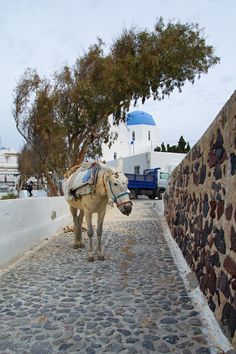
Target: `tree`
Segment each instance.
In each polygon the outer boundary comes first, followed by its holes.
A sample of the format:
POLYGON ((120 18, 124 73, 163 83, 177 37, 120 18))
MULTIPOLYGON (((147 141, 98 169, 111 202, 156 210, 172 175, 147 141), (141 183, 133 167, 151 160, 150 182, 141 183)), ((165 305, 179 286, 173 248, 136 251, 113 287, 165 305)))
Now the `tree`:
POLYGON ((171 152, 175 153, 179 151, 177 151, 177 146, 176 145, 170 146, 171 145, 168 146, 167 144, 167 152, 171 152))
MULTIPOLYGON (((80 163, 88 152, 91 156, 97 153, 101 154, 101 143, 111 144, 116 137, 110 135, 108 118, 112 115, 114 125, 124 120, 132 102, 136 105, 139 99, 144 103, 148 98, 161 99, 170 94, 176 87, 180 92, 182 86, 188 81, 192 83, 204 73, 213 65, 219 62, 219 58, 215 54, 212 46, 207 45, 197 24, 185 24, 169 22, 165 25, 161 17, 157 23, 154 31, 132 29, 124 31, 104 53, 105 44, 100 39, 81 56, 72 67, 66 66, 54 74, 51 80, 42 78, 34 70, 27 70, 16 86, 14 98, 14 116, 17 128, 24 138, 29 146, 36 154, 46 177, 50 179, 49 172, 53 169, 58 173, 64 168, 76 162, 80 163)), ((54 183, 49 181, 52 190, 54 183)))
POLYGON ((176 150, 176 151, 180 153, 185 153, 186 151, 186 147, 185 149, 186 143, 186 142, 184 138, 182 137, 184 136, 181 136, 178 142, 178 144, 176 150))
POLYGON ((190 149, 190 145, 188 141, 186 148, 186 153, 190 151, 191 147, 190 149))
POLYGON ((42 177, 42 173, 40 164, 37 156, 33 150, 28 148, 25 144, 20 154, 19 153, 18 162, 18 166, 22 182, 24 182, 29 178, 36 175, 40 177, 42 177))
POLYGON ((17 129, 26 140, 26 144, 22 150, 21 163, 23 175, 29 171, 26 164, 27 158, 31 157, 30 159, 36 171, 33 175, 38 171, 46 177, 53 195, 57 195, 56 187, 52 181, 50 172, 55 169, 62 174, 66 167, 64 144, 64 127, 59 124, 55 119, 53 110, 54 104, 54 97, 52 94, 52 89, 48 80, 41 79, 35 71, 27 69, 23 77, 19 82, 17 88, 17 95, 15 99, 14 115, 17 129), (35 164, 39 165, 36 168, 35 164))
POLYGON ((164 143, 163 141, 160 148, 160 146, 156 146, 154 149, 154 151, 159 152, 166 152, 166 148, 164 143))
POLYGON ((18 189, 20 190, 26 183, 29 178, 34 176, 37 180, 39 182, 43 183, 43 173, 41 169, 41 165, 39 161, 38 160, 37 154, 25 144, 22 149, 20 155, 19 153, 18 162, 18 167, 20 174, 20 179, 18 183, 18 189))
MULTIPOLYGON (((168 151, 166 152, 182 153, 186 153, 190 150, 190 146, 188 142, 186 147, 186 142, 182 135, 179 139, 179 140, 177 145, 170 146, 168 143, 166 148, 164 143, 161 144, 161 151, 164 152, 168 151)), ((157 151, 156 149, 155 151, 157 151)))
POLYGON ((164 142, 162 142, 161 146, 161 150, 162 152, 166 152, 166 148, 164 142))

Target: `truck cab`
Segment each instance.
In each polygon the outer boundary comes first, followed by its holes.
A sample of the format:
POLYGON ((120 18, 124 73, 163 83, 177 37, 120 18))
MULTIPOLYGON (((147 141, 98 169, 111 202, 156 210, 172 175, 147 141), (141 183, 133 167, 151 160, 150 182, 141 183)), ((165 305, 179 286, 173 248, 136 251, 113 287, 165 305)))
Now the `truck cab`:
MULTIPOLYGON (((170 175, 168 172, 160 170, 159 168, 156 168, 152 169, 146 169, 143 171, 144 175, 157 175, 157 195, 158 199, 162 199, 161 198, 162 193, 164 193, 167 187, 170 175)), ((150 199, 152 199, 151 197, 150 199)))
POLYGON ((158 183, 159 189, 163 189, 163 193, 167 187, 168 183, 168 182, 170 175, 168 172, 160 171, 159 170, 158 177, 158 183))

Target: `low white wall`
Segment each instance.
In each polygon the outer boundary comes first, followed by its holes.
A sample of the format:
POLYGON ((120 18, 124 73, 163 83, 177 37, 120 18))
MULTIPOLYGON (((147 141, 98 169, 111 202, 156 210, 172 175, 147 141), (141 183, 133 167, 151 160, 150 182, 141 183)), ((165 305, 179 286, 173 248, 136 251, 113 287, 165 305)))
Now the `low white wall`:
POLYGON ((162 152, 151 152, 150 155, 151 164, 151 168, 155 167, 159 167, 163 170, 168 172, 171 173, 175 167, 179 165, 186 155, 185 153, 180 153, 162 152))
POLYGON ((61 230, 65 226, 71 223, 72 219, 69 211, 69 207, 64 197, 54 197, 50 198, 33 198, 9 200, 4 200, 0 201, 0 267, 5 266, 16 258, 22 255, 33 247, 37 245, 47 237, 51 236, 61 230))
MULTIPOLYGON (((160 152, 147 152, 123 158, 123 171, 126 173, 134 173, 134 167, 139 165, 140 169, 140 174, 143 174, 143 169, 155 168, 160 167, 164 171, 171 173, 173 169, 181 162, 186 155, 182 153, 160 152)), ((107 162, 107 164, 113 167, 116 163, 116 160, 112 160, 107 162)))

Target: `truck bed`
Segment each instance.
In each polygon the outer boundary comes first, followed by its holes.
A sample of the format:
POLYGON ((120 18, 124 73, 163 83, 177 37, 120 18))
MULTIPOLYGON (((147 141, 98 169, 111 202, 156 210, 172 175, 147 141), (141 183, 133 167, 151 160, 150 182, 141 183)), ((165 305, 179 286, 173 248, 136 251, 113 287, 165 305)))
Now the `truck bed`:
POLYGON ((128 179, 128 188, 131 189, 149 189, 151 190, 156 189, 157 185, 157 180, 156 176, 151 175, 147 175, 133 174, 125 173, 125 174, 128 179))

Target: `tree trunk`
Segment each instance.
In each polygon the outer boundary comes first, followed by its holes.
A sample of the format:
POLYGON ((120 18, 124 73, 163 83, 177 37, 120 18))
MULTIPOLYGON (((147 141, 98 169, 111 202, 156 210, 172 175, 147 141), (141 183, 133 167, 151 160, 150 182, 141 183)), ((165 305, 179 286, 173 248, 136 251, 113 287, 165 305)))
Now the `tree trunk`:
POLYGON ((49 173, 46 167, 44 167, 43 170, 44 175, 46 179, 50 189, 50 193, 49 196, 58 196, 58 193, 57 188, 53 182, 49 173))
POLYGON ((84 143, 84 144, 78 154, 78 156, 76 160, 76 164, 78 164, 78 165, 82 163, 86 154, 89 144, 88 143, 84 143))

